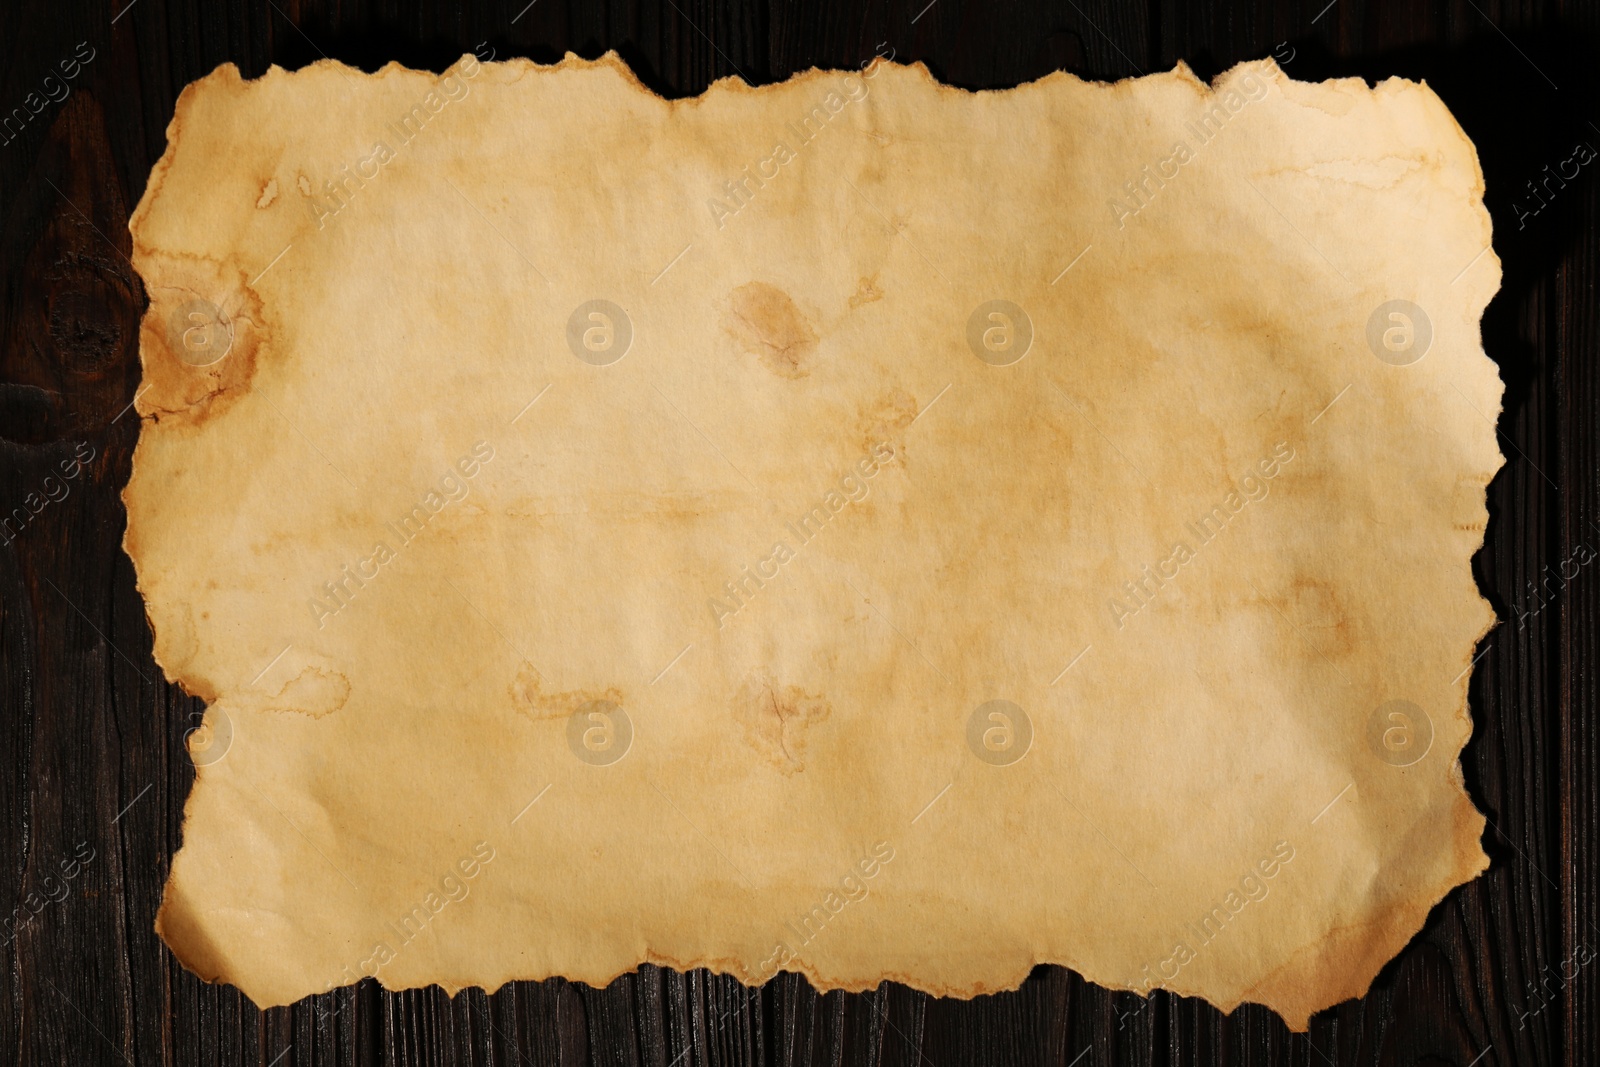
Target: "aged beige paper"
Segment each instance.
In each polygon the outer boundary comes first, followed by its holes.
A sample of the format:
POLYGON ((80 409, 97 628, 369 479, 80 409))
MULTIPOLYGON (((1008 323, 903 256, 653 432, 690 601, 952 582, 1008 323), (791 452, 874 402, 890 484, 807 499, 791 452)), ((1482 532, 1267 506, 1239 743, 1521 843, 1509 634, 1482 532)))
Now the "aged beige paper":
POLYGON ((1410 82, 1297 84, 1269 62, 1241 65, 1207 88, 1186 69, 1106 86, 1059 74, 1005 92, 967 93, 890 62, 753 89, 727 79, 694 100, 660 100, 612 57, 547 66, 462 60, 442 76, 392 66, 371 77, 330 62, 246 82, 228 65, 185 91, 131 232, 149 298, 127 540, 166 674, 210 705, 189 746, 199 770, 157 928, 187 967, 274 1006, 373 974, 388 988, 485 986, 558 974, 599 985, 645 961, 713 968, 755 983, 789 969, 825 988, 864 989, 888 979, 958 997, 1013 987, 1039 962, 1062 963, 1105 987, 1270 1005, 1298 1030, 1313 1012, 1363 992, 1445 894, 1487 866, 1460 771, 1472 650, 1494 619, 1468 568, 1483 539, 1502 384, 1480 345, 1479 318, 1499 279, 1475 151, 1432 90, 1410 82))

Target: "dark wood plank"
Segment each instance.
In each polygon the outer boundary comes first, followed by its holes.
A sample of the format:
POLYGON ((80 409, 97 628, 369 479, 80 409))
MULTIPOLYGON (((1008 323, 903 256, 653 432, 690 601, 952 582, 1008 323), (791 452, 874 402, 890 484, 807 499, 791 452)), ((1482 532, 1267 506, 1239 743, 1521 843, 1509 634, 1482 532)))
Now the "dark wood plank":
POLYGON ((70 91, 0 137, 0 508, 7 515, 64 463, 84 457, 68 492, 0 541, 0 918, 30 916, 0 948, 0 1063, 696 1065, 1241 1064, 1592 1064, 1600 1061, 1600 917, 1596 910, 1600 748, 1595 719, 1600 569, 1575 562, 1600 551, 1597 178, 1588 168, 1535 214, 1525 186, 1582 140, 1600 149, 1600 5, 1374 2, 1244 4, 1091 0, 994 6, 957 0, 755 5, 716 0, 455 3, 148 0, 25 2, 0 9, 0 119, 87 43, 70 91), (125 411, 137 384, 137 324, 144 293, 128 262, 127 219, 161 150, 177 92, 224 60, 251 75, 332 55, 371 70, 390 59, 437 69, 478 46, 545 61, 617 48, 655 90, 682 97, 730 74, 765 83, 813 66, 852 69, 876 53, 925 62, 943 79, 969 88, 1014 85, 1059 68, 1097 79, 1165 69, 1182 58, 1206 78, 1241 60, 1275 55, 1293 77, 1426 77, 1479 145, 1506 283, 1484 320, 1485 341, 1507 384, 1502 444, 1509 464, 1490 488, 1491 529, 1474 571, 1506 623, 1487 638, 1471 691, 1477 732, 1462 761, 1468 787, 1489 816, 1490 872, 1447 898, 1365 998, 1329 1009, 1300 1037, 1258 1007, 1223 1016, 1205 1004, 1160 993, 1147 1000, 1097 989, 1061 968, 1039 967, 1019 991, 965 1002, 933 999, 893 984, 865 994, 820 994, 792 975, 751 991, 724 977, 646 967, 600 991, 558 980, 448 997, 435 989, 390 994, 369 983, 262 1013, 231 988, 202 985, 173 961, 150 930, 193 776, 181 742, 201 705, 162 680, 121 540, 125 484, 138 425, 125 411))

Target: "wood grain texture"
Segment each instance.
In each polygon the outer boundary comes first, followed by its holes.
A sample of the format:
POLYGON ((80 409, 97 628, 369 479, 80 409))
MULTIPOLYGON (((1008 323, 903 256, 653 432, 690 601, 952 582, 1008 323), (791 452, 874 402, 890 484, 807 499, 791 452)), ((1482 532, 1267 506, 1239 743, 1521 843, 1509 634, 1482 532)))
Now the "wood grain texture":
POLYGON ((1600 567, 1579 562, 1600 549, 1598 160, 1536 200, 1527 189, 1584 143, 1600 150, 1600 4, 1315 0, 1305 4, 1082 0, 995 6, 963 0, 739 4, 728 0, 297 3, 293 0, 25 0, 0 6, 0 517, 92 449, 67 491, 0 538, 0 1064, 174 1064, 883 1065, 1500 1065, 1600 1063, 1600 887, 1595 662, 1600 629, 1600 567), (126 219, 162 149, 175 98, 184 85, 230 59, 249 76, 330 56, 371 69, 390 59, 437 70, 484 41, 502 57, 619 51, 656 91, 682 97, 734 72, 760 84, 814 66, 851 68, 880 51, 927 63, 942 80, 973 88, 1011 86, 1059 68, 1106 80, 1187 62, 1206 78, 1238 61, 1273 55, 1293 77, 1425 77, 1479 146, 1506 281, 1484 318, 1485 345, 1509 387, 1500 429, 1508 464, 1489 489, 1489 536, 1474 570, 1505 623, 1487 638, 1470 689, 1476 732, 1462 759, 1469 790, 1489 818, 1490 871, 1448 897, 1366 997, 1323 1012, 1308 1035, 1290 1035, 1268 1011, 1246 1007, 1226 1017, 1198 1000, 1105 993, 1062 968, 1039 967, 1019 991, 967 1001, 938 1000, 889 983, 870 993, 820 995, 792 975, 750 990, 727 978, 646 967, 599 990, 557 980, 447 997, 436 989, 389 994, 371 983, 261 1013, 230 988, 204 985, 182 970, 150 931, 193 776, 182 742, 201 705, 162 681, 122 538, 121 490, 136 437, 137 323, 146 299, 130 264, 126 219), (44 79, 89 48, 64 99, 44 79))

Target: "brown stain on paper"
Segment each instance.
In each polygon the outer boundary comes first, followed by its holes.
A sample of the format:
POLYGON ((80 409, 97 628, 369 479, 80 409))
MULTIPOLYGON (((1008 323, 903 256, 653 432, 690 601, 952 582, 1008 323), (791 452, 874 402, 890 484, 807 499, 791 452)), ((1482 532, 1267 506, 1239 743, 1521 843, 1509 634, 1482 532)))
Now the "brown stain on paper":
POLYGON ((523 663, 508 690, 513 706, 521 714, 536 722, 566 719, 590 701, 603 700, 619 705, 624 703, 622 690, 613 687, 545 693, 539 673, 529 664, 523 663))
POLYGON ((723 329, 737 343, 744 354, 757 358, 763 366, 782 378, 795 379, 805 377, 809 372, 808 360, 815 351, 819 339, 815 330, 789 295, 776 287, 762 282, 750 282, 729 293, 727 309, 723 319, 723 329))
POLYGON ((827 719, 832 710, 826 700, 797 686, 779 684, 767 671, 757 670, 749 675, 734 698, 732 709, 735 718, 741 725, 746 742, 772 766, 788 776, 803 771, 807 731, 814 724, 827 719))

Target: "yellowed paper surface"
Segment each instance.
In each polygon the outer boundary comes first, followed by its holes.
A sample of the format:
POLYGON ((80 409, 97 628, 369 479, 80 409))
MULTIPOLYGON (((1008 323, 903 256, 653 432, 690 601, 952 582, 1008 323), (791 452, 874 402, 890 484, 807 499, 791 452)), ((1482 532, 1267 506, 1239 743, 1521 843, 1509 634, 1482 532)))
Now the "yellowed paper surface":
POLYGON ((1501 386, 1477 325, 1499 278, 1474 150, 1433 92, 1412 82, 1296 84, 1269 62, 1241 65, 1208 88, 1186 70, 1105 86, 1059 74, 1006 92, 965 93, 891 63, 667 102, 642 89, 618 60, 479 64, 468 56, 443 76, 391 67, 371 77, 330 62, 245 83, 228 65, 186 91, 131 231, 150 298, 127 538, 166 673, 210 705, 189 746, 199 771, 157 927, 186 966, 274 1006, 373 974, 388 988, 486 986, 558 974, 599 985, 645 961, 715 968, 754 983, 789 969, 826 988, 865 989, 887 979, 959 997, 1016 986, 1040 962, 1060 963, 1107 987, 1266 1003, 1300 1029, 1312 1012, 1361 993, 1445 893, 1487 865, 1459 768, 1472 649, 1494 619, 1468 568, 1484 532, 1501 386))

